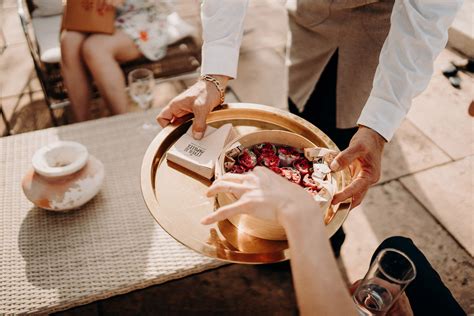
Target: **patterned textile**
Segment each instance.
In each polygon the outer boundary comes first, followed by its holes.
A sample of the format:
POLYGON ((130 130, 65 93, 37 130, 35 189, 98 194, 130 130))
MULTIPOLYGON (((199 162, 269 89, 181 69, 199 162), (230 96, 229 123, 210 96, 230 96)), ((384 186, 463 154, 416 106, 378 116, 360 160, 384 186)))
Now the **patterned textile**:
POLYGON ((145 57, 151 60, 155 61, 161 58, 166 54, 167 38, 167 15, 171 12, 167 1, 153 0, 126 0, 124 4, 117 9, 116 27, 124 32, 133 39, 138 48, 145 57))

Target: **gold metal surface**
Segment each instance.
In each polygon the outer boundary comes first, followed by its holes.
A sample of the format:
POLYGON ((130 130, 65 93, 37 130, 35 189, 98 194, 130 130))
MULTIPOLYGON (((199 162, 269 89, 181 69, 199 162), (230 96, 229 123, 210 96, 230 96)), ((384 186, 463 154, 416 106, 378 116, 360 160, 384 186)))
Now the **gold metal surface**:
MULTIPOLYGON (((276 262, 290 259, 287 241, 273 241, 261 239, 244 233, 227 221, 208 226, 200 225, 200 219, 217 208, 215 199, 206 197, 205 193, 211 182, 167 161, 165 157, 166 151, 180 136, 184 134, 192 123, 190 118, 179 124, 167 126, 159 133, 148 147, 143 160, 141 172, 141 184, 143 196, 149 210, 161 227, 182 244, 206 256, 230 262, 254 264, 276 262)), ((215 128, 227 123, 232 123, 240 135, 263 129, 272 129, 287 130, 303 136, 318 146, 338 150, 335 144, 315 126, 293 114, 267 106, 245 103, 230 103, 208 115, 207 123, 215 128)), ((341 204, 333 219, 326 227, 328 236, 332 236, 343 223, 349 212, 350 204, 341 204)), ((336 174, 339 190, 350 182, 350 174, 345 171, 336 174)))

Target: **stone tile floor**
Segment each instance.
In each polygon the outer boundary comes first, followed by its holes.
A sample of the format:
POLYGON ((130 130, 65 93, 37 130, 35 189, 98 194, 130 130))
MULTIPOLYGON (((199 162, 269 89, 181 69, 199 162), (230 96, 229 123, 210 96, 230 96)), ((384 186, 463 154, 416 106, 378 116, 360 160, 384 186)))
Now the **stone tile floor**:
MULTIPOLYGON (((341 267, 350 282, 364 276, 371 253, 384 238, 394 235, 409 236, 421 248, 463 307, 474 314, 474 243, 473 239, 474 223, 472 214, 474 202, 474 118, 470 117, 467 110, 474 97, 474 77, 462 73, 462 89, 458 90, 450 86, 441 73, 442 66, 463 56, 445 49, 436 61, 434 74, 428 89, 414 101, 412 109, 393 140, 388 144, 384 153, 382 179, 369 193, 363 204, 352 212, 345 225, 347 238, 342 250, 341 267)), ((288 265, 281 264, 268 267, 230 266, 67 311, 63 314, 112 314, 116 312, 127 314, 163 312, 174 313, 190 311, 214 314, 225 312, 236 314, 273 311, 287 314, 296 312, 288 265), (197 290, 183 292, 183 288, 198 286, 197 290)), ((281 0, 253 1, 247 18, 239 66, 239 78, 231 83, 227 101, 256 102, 282 108, 286 106, 284 54, 286 39, 286 16, 281 0)), ((52 125, 24 38, 21 32, 14 0, 5 0, 3 29, 10 47, 0 57, 0 100, 11 123, 13 132, 18 133, 45 128, 52 125)), ((190 81, 162 83, 157 88, 157 105, 162 106, 187 86, 190 81)), ((195 6, 183 5, 179 9, 192 23, 199 24, 195 6)), ((6 128, 0 123, 0 133, 6 128)))

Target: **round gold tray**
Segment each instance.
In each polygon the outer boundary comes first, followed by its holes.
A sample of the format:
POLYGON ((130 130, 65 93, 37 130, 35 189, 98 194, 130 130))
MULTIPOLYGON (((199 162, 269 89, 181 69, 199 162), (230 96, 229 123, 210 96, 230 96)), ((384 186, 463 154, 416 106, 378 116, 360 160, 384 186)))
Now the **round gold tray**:
MULTIPOLYGON (((141 186, 144 199, 149 210, 160 226, 179 242, 200 253, 213 258, 231 262, 252 264, 278 262, 289 259, 288 243, 284 241, 274 241, 257 238, 240 231, 227 220, 208 226, 200 224, 201 218, 218 208, 215 198, 207 198, 205 194, 211 182, 194 174, 166 160, 166 151, 190 127, 192 120, 188 119, 179 124, 167 126, 159 133, 148 147, 143 160, 141 171, 141 186)), ((258 130, 267 129, 287 130, 302 135, 318 146, 338 150, 336 146, 326 135, 313 125, 297 116, 287 112, 263 105, 244 103, 232 103, 223 106, 209 115, 207 121, 210 126, 217 127, 227 123, 232 123, 237 131, 241 135, 258 130)), ((338 211, 326 228, 328 236, 332 236, 343 223, 349 213, 350 203, 340 204, 338 211)), ((349 183, 351 178, 348 171, 336 173, 338 189, 341 189, 349 183)))

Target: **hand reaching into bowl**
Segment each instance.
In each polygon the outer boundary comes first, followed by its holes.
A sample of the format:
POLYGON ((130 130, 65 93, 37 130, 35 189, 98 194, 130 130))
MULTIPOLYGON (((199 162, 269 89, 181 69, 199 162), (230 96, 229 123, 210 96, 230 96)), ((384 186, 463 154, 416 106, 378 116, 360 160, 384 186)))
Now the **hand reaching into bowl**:
POLYGON ((354 305, 350 297, 331 251, 330 246, 323 222, 323 212, 330 202, 317 202, 306 191, 296 184, 290 182, 265 167, 256 167, 253 171, 243 174, 225 174, 214 182, 208 192, 208 196, 213 196, 219 193, 233 193, 239 200, 222 208, 202 219, 202 224, 211 224, 239 214, 249 214, 266 219, 277 220, 285 229, 290 247, 292 273, 298 302, 299 310, 302 315, 357 315, 354 305))
POLYGON ((264 219, 277 221, 285 228, 291 222, 300 218, 315 216, 320 219, 321 228, 324 228, 323 219, 324 210, 329 206, 329 202, 316 202, 311 195, 299 186, 274 173, 273 171, 263 167, 256 167, 252 172, 241 174, 235 174, 227 173, 215 181, 210 188, 208 192, 208 196, 214 196, 219 193, 230 193, 234 195, 239 199, 236 202, 222 207, 215 212, 202 219, 202 224, 211 224, 239 214, 249 214, 264 219))

